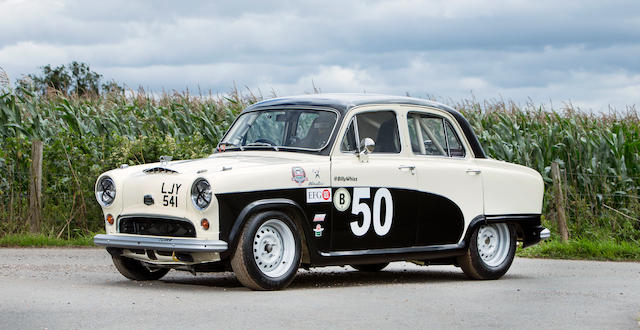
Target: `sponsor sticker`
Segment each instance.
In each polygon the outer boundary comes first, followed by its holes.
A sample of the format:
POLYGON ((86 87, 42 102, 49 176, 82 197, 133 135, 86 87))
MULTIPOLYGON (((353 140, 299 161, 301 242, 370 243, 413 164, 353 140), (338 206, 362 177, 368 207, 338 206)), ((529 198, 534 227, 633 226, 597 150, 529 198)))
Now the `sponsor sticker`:
POLYGON ((313 222, 323 222, 325 220, 326 214, 315 214, 314 217, 313 222))
POLYGON ((357 182, 358 180, 358 178, 357 177, 349 176, 335 176, 334 178, 334 182, 335 181, 341 182, 340 181, 346 182, 357 182))
POLYGON ((308 179, 305 172, 303 168, 301 167, 295 166, 297 167, 292 167, 292 181, 296 182, 299 185, 301 185, 308 180, 308 179))
POLYGON ((340 188, 338 189, 337 189, 334 195, 333 201, 334 205, 337 210, 342 212, 347 210, 349 208, 351 201, 351 197, 347 189, 345 188, 340 188))
POLYGON ((312 186, 320 186, 324 185, 324 183, 320 181, 320 170, 318 169, 312 169, 313 174, 314 178, 312 182, 310 179, 309 185, 312 186))
POLYGON ((328 188, 316 188, 312 189, 307 189, 306 192, 306 196, 307 203, 313 203, 330 202, 331 200, 331 190, 328 188))
POLYGON ((315 228, 313 230, 315 234, 315 237, 321 237, 324 230, 324 228, 319 224, 317 224, 315 228))

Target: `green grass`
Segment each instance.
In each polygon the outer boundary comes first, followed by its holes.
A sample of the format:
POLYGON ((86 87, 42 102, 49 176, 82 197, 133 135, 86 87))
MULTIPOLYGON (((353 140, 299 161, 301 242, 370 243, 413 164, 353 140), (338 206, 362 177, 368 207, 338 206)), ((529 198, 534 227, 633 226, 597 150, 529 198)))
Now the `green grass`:
POLYGON ((59 238, 51 237, 45 235, 21 234, 11 234, 0 237, 0 247, 64 247, 87 246, 93 246, 93 234, 82 236, 68 240, 59 238))
POLYGON ((524 257, 541 258, 568 259, 603 260, 606 261, 640 261, 640 244, 633 242, 622 241, 620 242, 611 240, 605 241, 595 241, 584 239, 572 240, 565 244, 559 241, 551 241, 543 242, 535 246, 518 250, 518 256, 524 257))

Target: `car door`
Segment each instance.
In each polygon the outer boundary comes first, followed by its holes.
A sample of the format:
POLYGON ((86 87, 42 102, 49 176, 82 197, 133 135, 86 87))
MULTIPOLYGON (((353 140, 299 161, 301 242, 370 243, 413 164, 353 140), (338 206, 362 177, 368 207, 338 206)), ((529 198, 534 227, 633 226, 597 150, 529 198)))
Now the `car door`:
POLYGON ((332 226, 332 239, 331 246, 333 251, 345 251, 405 247, 413 246, 415 240, 414 197, 413 192, 417 186, 417 178, 412 160, 413 156, 401 145, 407 145, 406 138, 401 136, 398 124, 399 114, 396 110, 388 107, 369 107, 353 111, 345 120, 332 153, 331 166, 333 197, 332 226), (358 141, 370 138, 375 142, 375 147, 370 154, 359 153, 358 141))
POLYGON ((421 192, 418 202, 419 208, 419 219, 417 223, 416 245, 421 246, 455 244, 460 242, 470 221, 483 213, 483 200, 482 175, 455 120, 446 113, 435 109, 417 109, 408 111, 406 123, 411 144, 412 162, 416 167, 418 186, 421 192))

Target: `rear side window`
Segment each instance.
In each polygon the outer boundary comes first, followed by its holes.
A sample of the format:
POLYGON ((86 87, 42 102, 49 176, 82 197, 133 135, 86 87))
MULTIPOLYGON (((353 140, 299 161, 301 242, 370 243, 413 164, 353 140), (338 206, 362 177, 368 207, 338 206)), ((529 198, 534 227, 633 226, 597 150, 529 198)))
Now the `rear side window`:
POLYGON ((341 143, 341 151, 346 152, 355 152, 358 150, 357 143, 365 138, 371 138, 375 143, 375 147, 373 153, 400 153, 401 147, 396 116, 393 111, 376 111, 357 114, 354 118, 356 119, 351 121, 341 143))
POLYGON ((444 118, 433 115, 417 113, 409 113, 408 118, 408 126, 413 154, 452 157, 464 157, 466 153, 459 138, 450 122, 444 118))

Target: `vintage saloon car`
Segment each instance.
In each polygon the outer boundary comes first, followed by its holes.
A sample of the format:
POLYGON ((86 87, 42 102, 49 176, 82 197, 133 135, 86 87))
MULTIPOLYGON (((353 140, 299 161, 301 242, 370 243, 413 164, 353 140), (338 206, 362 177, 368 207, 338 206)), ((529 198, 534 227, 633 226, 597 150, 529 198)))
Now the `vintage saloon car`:
POLYGON ((540 222, 544 184, 539 173, 529 168, 487 158, 470 125, 460 113, 444 105, 415 98, 349 94, 325 94, 271 99, 254 104, 243 111, 218 145, 216 153, 205 159, 173 161, 163 156, 160 163, 118 168, 102 174, 96 182, 96 196, 104 211, 106 234, 95 235, 94 244, 107 247, 116 267, 125 277, 135 280, 153 280, 161 278, 171 269, 199 272, 232 270, 243 285, 256 290, 282 289, 290 284, 300 266, 350 265, 360 271, 379 271, 392 261, 404 260, 427 264, 455 264, 473 279, 497 279, 507 271, 513 261, 517 240, 525 247, 536 243, 550 235, 540 222))

